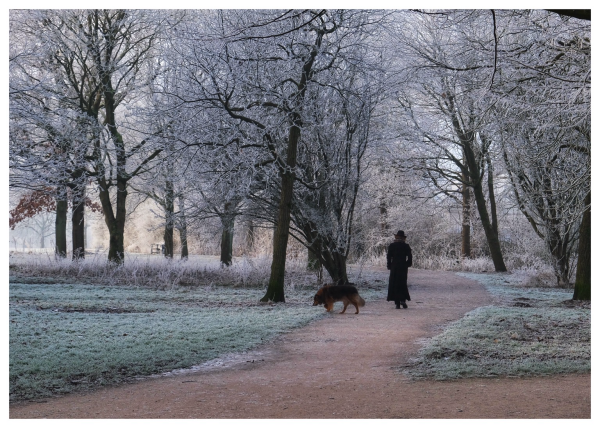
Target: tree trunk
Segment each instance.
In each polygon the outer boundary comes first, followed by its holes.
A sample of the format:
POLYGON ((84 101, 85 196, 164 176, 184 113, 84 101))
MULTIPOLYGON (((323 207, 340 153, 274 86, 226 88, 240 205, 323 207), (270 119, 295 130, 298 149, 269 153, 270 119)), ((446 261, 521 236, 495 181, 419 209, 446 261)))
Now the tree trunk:
POLYGON ((164 238, 165 250, 164 257, 173 259, 174 247, 174 195, 173 182, 168 179, 165 183, 165 203, 164 207, 165 213, 165 223, 164 238))
POLYGON ((187 224, 185 212, 185 207, 184 198, 181 196, 179 196, 179 208, 180 210, 179 229, 181 245, 181 259, 183 260, 187 259, 189 254, 188 251, 187 228, 187 224))
POLYGON ((294 175, 291 171, 296 165, 296 155, 298 144, 300 137, 300 128, 295 125, 290 130, 288 143, 287 164, 288 168, 282 173, 281 182, 281 191, 275 233, 273 237, 273 260, 271 264, 271 274, 267 291, 260 301, 267 302, 270 300, 274 302, 285 302, 283 287, 285 279, 285 262, 290 225, 290 214, 292 202, 292 195, 294 184, 294 175))
POLYGON ((461 143, 466 170, 463 167, 463 173, 468 172, 469 176, 469 183, 473 190, 477 208, 482 222, 491 256, 495 267, 495 271, 500 272, 504 272, 507 270, 503 260, 498 234, 498 230, 495 201, 493 189, 493 171, 488 168, 488 188, 491 192, 490 197, 490 204, 492 211, 492 220, 490 220, 482 185, 484 170, 479 161, 485 162, 489 161, 486 151, 482 147, 480 156, 476 155, 473 146, 475 138, 475 131, 463 128, 462 123, 457 114, 454 103, 454 97, 451 95, 446 97, 448 101, 449 110, 454 130, 461 143), (483 159, 481 156, 487 156, 483 159))
POLYGON ((64 193, 56 198, 56 209, 55 232, 56 241, 55 248, 55 255, 61 258, 65 258, 67 253, 66 232, 67 218, 68 202, 65 195, 64 193))
POLYGON ((39 224, 40 246, 40 248, 44 249, 45 247, 45 239, 49 234, 50 222, 48 218, 44 215, 45 216, 42 216, 38 224, 39 224))
POLYGON ((386 235, 390 228, 388 221, 388 215, 387 204, 385 200, 382 200, 379 205, 380 223, 380 230, 386 235))
POLYGON ((471 197, 470 187, 466 184, 468 179, 467 174, 463 173, 463 182, 464 182, 462 190, 462 219, 461 242, 461 257, 466 258, 471 258, 471 197))
MULTIPOLYGON (((379 205, 380 223, 380 230, 383 236, 387 236, 391 235, 390 230, 390 226, 388 222, 388 212, 386 200, 382 200, 379 205)), ((387 247, 384 243, 376 249, 378 255, 381 255, 385 253, 387 247)))
POLYGON ((222 233, 221 242, 221 252, 220 259, 221 265, 226 266, 230 266, 232 263, 232 253, 233 231, 233 223, 229 226, 224 225, 222 233))
POLYGON ((230 266, 232 263, 232 247, 233 239, 234 223, 232 219, 228 224, 223 223, 223 227, 221 239, 221 248, 220 261, 222 266, 230 266))
POLYGON ((332 279, 333 284, 338 285, 342 285, 350 283, 347 276, 346 257, 342 254, 338 252, 323 251, 322 258, 323 256, 323 267, 325 268, 332 279))
POLYGON ((181 259, 183 260, 187 260, 189 256, 188 244, 187 235, 187 227, 186 223, 183 223, 179 230, 180 234, 181 248, 181 259))
POLYGON ((553 266, 558 286, 568 286, 569 282, 569 261, 570 255, 568 250, 569 234, 562 231, 557 206, 558 204, 555 199, 552 180, 549 178, 551 173, 548 166, 540 180, 541 189, 543 196, 537 203, 539 212, 546 213, 542 217, 545 221, 547 225, 546 241, 549 251, 553 258, 553 266))
POLYGON ((250 254, 251 253, 252 253, 254 249, 255 237, 255 229, 254 224, 252 220, 251 219, 248 223, 247 231, 246 236, 246 252, 250 254))
POLYGON ((230 202, 226 202, 224 208, 224 212, 221 218, 222 225, 223 227, 221 241, 221 250, 220 261, 222 266, 230 266, 232 263, 232 257, 233 237, 235 217, 232 212, 231 208, 232 204, 230 202))
POLYGON ((102 206, 105 223, 107 226, 109 234, 109 243, 108 260, 121 265, 124 261, 124 230, 126 215, 126 204, 127 191, 126 189, 127 185, 125 180, 117 179, 116 212, 115 216, 107 185, 103 178, 99 180, 100 185, 99 196, 102 206))
POLYGON ((180 228, 179 230, 180 234, 181 248, 181 259, 183 260, 187 260, 189 256, 188 244, 187 235, 187 226, 185 222, 184 222, 180 228))
POLYGON ((165 224, 165 228, 163 236, 164 242, 164 256, 171 259, 173 258, 174 246, 174 231, 172 226, 166 225, 165 224))
POLYGON ((569 282, 569 259, 570 255, 567 250, 569 238, 569 235, 561 236, 560 232, 557 228, 559 224, 552 224, 553 228, 548 232, 548 236, 546 238, 546 242, 549 251, 553 259, 553 267, 558 286, 568 286, 569 282))
MULTIPOLYGON (((114 216, 110 199, 107 184, 104 177, 101 178, 100 193, 100 197, 104 213, 105 221, 108 227, 110 236, 109 245, 108 260, 121 265, 124 261, 124 232, 126 216, 126 209, 127 187, 129 176, 126 170, 127 162, 127 156, 125 148, 125 144, 122 136, 117 129, 115 114, 116 105, 115 98, 115 92, 112 85, 111 76, 109 73, 104 73, 102 78, 105 112, 105 122, 116 150, 115 160, 116 176, 116 213, 114 216)), ((108 34, 107 37, 114 37, 114 34, 108 34)))
POLYGON ((496 205, 494 185, 494 172, 493 167, 489 153, 486 153, 487 174, 488 182, 488 192, 490 207, 490 212, 492 220, 491 227, 496 236, 499 236, 498 229, 497 207, 496 205))
POLYGON ((295 123, 290 130, 288 142, 287 159, 286 163, 287 167, 282 173, 281 190, 276 228, 275 230, 273 244, 273 256, 270 277, 266 293, 260 301, 265 302, 269 301, 278 302, 285 302, 284 291, 285 265, 291 213, 291 205, 295 178, 292 172, 296 165, 297 146, 300 136, 300 127, 295 123))
MULTIPOLYGON (((496 272, 503 272, 507 271, 506 267, 504 263, 497 230, 496 213, 492 211, 492 217, 494 221, 490 220, 482 185, 483 173, 479 168, 478 162, 472 147, 473 135, 468 138, 462 139, 463 143, 464 151, 476 204, 484 230, 491 256, 496 272)), ((490 205, 495 211, 495 202, 493 192, 490 196, 490 205)), ((487 172, 491 175, 491 170, 487 172)))
POLYGON ((291 206, 295 176, 293 172, 296 166, 298 142, 300 138, 302 122, 300 114, 306 91, 307 85, 317 53, 325 31, 317 32, 315 44, 308 59, 304 64, 296 98, 296 110, 291 115, 291 125, 288 138, 286 162, 285 167, 281 169, 281 189, 277 221, 274 238, 273 258, 270 277, 266 293, 259 301, 265 302, 269 301, 280 302, 285 302, 284 291, 285 265, 291 213, 291 206))
MULTIPOLYGON (((490 231, 491 232, 488 241, 493 262, 497 272, 504 272, 507 270, 504 263, 500 245, 498 228, 497 207, 496 205, 493 176, 493 169, 489 153, 486 153, 486 161, 488 168, 487 172, 488 178, 488 193, 489 197, 491 218, 490 231)), ((486 237, 488 235, 486 231, 486 237)))
POLYGON ((319 257, 309 248, 307 248, 307 269, 310 271, 318 271, 322 269, 322 266, 319 257))
POLYGON ((495 231, 489 217, 486 205, 485 197, 480 182, 473 187, 477 207, 487 240, 490 253, 496 272, 503 272, 507 271, 506 267, 504 263, 499 240, 498 235, 495 231))
POLYGON ((305 238, 307 242, 307 270, 314 272, 316 272, 319 284, 322 280, 323 265, 321 261, 322 252, 321 247, 321 240, 317 232, 317 229, 312 222, 307 221, 307 222, 301 224, 305 238))
POLYGON ((584 212, 581 223, 579 233, 578 260, 573 300, 591 300, 591 190, 586 196, 585 201, 586 209, 584 212))
POLYGON ((319 273, 319 280, 322 280, 322 269, 324 268, 332 279, 332 282, 337 285, 345 284, 349 283, 347 275, 346 260, 346 256, 340 252, 335 250, 335 242, 324 242, 322 237, 317 234, 315 227, 307 223, 303 226, 305 237, 309 237, 310 246, 308 247, 309 255, 309 260, 313 259, 315 263, 318 263, 319 273))
POLYGON ((72 255, 73 260, 81 259, 85 258, 85 222, 84 213, 86 193, 85 192, 85 188, 81 189, 76 187, 72 189, 72 246, 73 250, 72 255))
POLYGON ((110 244, 108 256, 108 260, 118 263, 124 263, 124 232, 126 216, 126 208, 127 186, 126 181, 118 180, 117 183, 117 199, 116 210, 117 214, 115 218, 114 226, 110 229, 110 244))
POLYGON ((323 266, 318 256, 309 248, 307 248, 308 259, 307 266, 307 270, 311 271, 316 273, 317 277, 317 281, 319 284, 322 283, 323 275, 323 266))

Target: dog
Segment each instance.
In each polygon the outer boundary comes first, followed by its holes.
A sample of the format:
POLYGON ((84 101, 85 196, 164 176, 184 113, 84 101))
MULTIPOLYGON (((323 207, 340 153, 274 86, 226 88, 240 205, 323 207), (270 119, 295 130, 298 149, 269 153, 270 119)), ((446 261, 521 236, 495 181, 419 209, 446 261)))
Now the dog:
POLYGON ((360 296, 356 287, 349 285, 326 285, 319 289, 314 297, 314 301, 313 306, 324 304, 325 308, 328 312, 332 311, 335 302, 341 301, 344 305, 343 310, 339 313, 341 314, 345 313, 346 309, 350 303, 355 306, 356 310, 355 314, 359 314, 359 307, 363 307, 365 304, 365 300, 360 296))

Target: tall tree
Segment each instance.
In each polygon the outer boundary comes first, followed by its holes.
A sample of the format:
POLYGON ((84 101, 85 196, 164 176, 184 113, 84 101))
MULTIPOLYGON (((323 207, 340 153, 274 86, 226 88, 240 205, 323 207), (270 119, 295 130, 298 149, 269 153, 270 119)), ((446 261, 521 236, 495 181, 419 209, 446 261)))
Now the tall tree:
POLYGON ((307 131, 307 136, 313 144, 302 145, 299 155, 298 179, 306 185, 298 185, 292 206, 293 232, 327 271, 334 283, 344 284, 349 282, 346 265, 354 233, 354 213, 360 185, 365 181, 364 170, 369 165, 365 161, 369 146, 378 141, 378 130, 374 119, 385 93, 385 82, 374 75, 375 68, 365 59, 355 61, 360 65, 360 71, 349 67, 345 69, 346 78, 332 79, 330 90, 320 89, 313 100, 320 107, 312 110, 311 122, 321 124, 307 131))
MULTIPOLYGON (((583 272, 591 267, 585 244, 591 237, 579 234, 589 232, 585 225, 591 184, 591 65, 590 24, 589 19, 566 18, 569 13, 559 15, 542 11, 513 11, 506 20, 502 21, 504 29, 500 32, 498 68, 503 71, 494 91, 498 102, 497 116, 500 120, 507 168, 511 175, 517 201, 536 233, 543 237, 552 256, 559 284, 569 284, 570 255, 579 238, 578 273, 588 278, 583 272)), ((588 279, 575 282, 589 289, 588 279)))
POLYGON ((540 238, 544 240, 552 259, 558 286, 569 286, 571 255, 578 238, 578 229, 583 209, 582 205, 587 189, 576 184, 581 178, 581 166, 586 164, 587 154, 567 149, 569 146, 586 150, 582 139, 569 141, 569 136, 559 130, 552 131, 548 129, 543 132, 531 132, 525 135, 518 135, 513 132, 503 140, 504 157, 510 179, 518 206, 540 238), (556 149, 557 145, 565 146, 563 150, 556 149))
POLYGON ((454 198, 466 209, 465 188, 472 192, 494 266, 496 271, 502 272, 506 270, 500 243, 493 168, 494 158, 493 118, 490 114, 491 102, 485 95, 489 88, 493 57, 473 47, 479 44, 488 45, 494 38, 494 33, 485 27, 485 23, 492 20, 493 15, 484 18, 482 11, 451 11, 430 14, 422 13, 416 17, 411 14, 405 15, 399 36, 401 44, 397 49, 402 52, 401 77, 402 88, 398 100, 401 127, 399 133, 406 147, 400 156, 398 163, 410 169, 424 171, 439 191, 454 198), (415 38, 415 32, 424 36, 415 38), (405 153, 414 153, 409 159, 405 153), (418 146, 413 149, 416 140, 418 146))
MULTIPOLYGON (((144 171, 161 150, 149 147, 150 137, 134 143, 128 141, 138 139, 141 134, 130 131, 123 133, 124 119, 120 122, 118 108, 126 106, 128 101, 139 102, 136 98, 157 72, 147 67, 147 60, 151 55, 161 25, 156 13, 147 11, 99 10, 76 11, 72 10, 40 10, 22 12, 21 28, 28 29, 26 44, 43 46, 47 55, 39 62, 38 67, 52 66, 52 81, 60 82, 62 95, 61 102, 84 123, 81 140, 86 145, 84 163, 77 162, 78 174, 84 177, 93 176, 96 182, 103 211, 110 238, 108 257, 110 261, 121 263, 124 257, 123 236, 126 214, 126 202, 129 180, 144 171)), ((77 204, 74 220, 83 231, 82 213, 76 210, 82 204, 77 204)), ((76 199, 81 201, 84 188, 78 187, 76 199)), ((56 115, 62 119, 66 115, 54 109, 56 115)), ((75 240, 78 246, 83 233, 77 235, 75 240)), ((32 87, 30 92, 35 94, 38 87, 32 87)), ((74 151, 67 147, 64 151, 69 154, 74 151)))
POLYGON ((574 289, 573 300, 591 300, 591 192, 587 193, 585 201, 586 208, 583 215, 579 232, 578 261, 575 284, 574 289))
POLYGON ((337 11, 225 11, 217 11, 211 14, 202 13, 203 24, 182 28, 172 50, 180 53, 189 78, 182 74, 186 89, 177 94, 186 109, 193 103, 224 112, 235 126, 236 135, 222 142, 242 149, 251 161, 247 163, 249 169, 261 169, 264 178, 277 186, 274 246, 269 286, 262 300, 285 301, 283 289, 286 254, 294 195, 294 187, 298 182, 298 147, 302 143, 304 130, 312 125, 305 119, 311 115, 306 106, 315 106, 308 97, 316 83, 338 66, 343 43, 350 33, 366 26, 368 20, 366 12, 337 11))
MULTIPOLYGON (((105 222, 109 232, 109 245, 108 260, 121 264, 124 259, 124 248, 123 244, 126 215, 126 200, 128 192, 128 182, 135 176, 143 172, 149 163, 160 153, 162 149, 149 147, 150 138, 146 138, 136 144, 127 144, 126 139, 120 130, 117 114, 118 107, 123 104, 127 94, 135 90, 138 85, 143 85, 155 70, 144 69, 145 63, 151 55, 155 41, 158 36, 159 24, 146 11, 100 11, 96 10, 87 12, 82 16, 77 17, 75 23, 83 25, 84 31, 80 33, 81 49, 82 56, 75 56, 84 72, 93 79, 94 89, 101 97, 104 118, 103 122, 106 130, 105 139, 96 139, 93 157, 93 167, 99 190, 99 196, 103 209, 105 222), (112 187, 116 190, 116 204, 112 199, 110 193, 112 187), (128 172, 128 167, 133 158, 138 162, 128 172)), ((100 109, 91 112, 97 119, 100 109)), ((74 32, 78 31, 74 25, 69 28, 74 32)))

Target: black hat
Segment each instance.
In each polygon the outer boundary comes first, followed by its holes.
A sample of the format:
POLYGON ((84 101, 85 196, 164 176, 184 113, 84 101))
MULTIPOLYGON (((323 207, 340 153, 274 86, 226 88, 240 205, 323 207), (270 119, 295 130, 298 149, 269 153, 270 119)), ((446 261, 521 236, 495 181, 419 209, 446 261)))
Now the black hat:
POLYGON ((405 235, 403 230, 400 230, 393 236, 397 237, 401 237, 406 238, 407 236, 405 235))

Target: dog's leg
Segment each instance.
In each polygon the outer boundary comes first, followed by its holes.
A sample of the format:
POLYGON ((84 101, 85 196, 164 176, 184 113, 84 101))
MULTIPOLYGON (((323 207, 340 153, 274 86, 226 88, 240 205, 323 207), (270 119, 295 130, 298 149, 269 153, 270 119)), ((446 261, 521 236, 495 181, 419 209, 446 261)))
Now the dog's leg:
POLYGON ((344 305, 343 309, 340 313, 340 314, 344 314, 346 310, 346 309, 350 302, 348 301, 350 300, 344 299, 343 301, 344 305))
POLYGON ((355 298, 350 301, 350 303, 351 303, 355 306, 356 310, 355 314, 358 314, 359 313, 359 309, 358 302, 356 298, 355 298))

